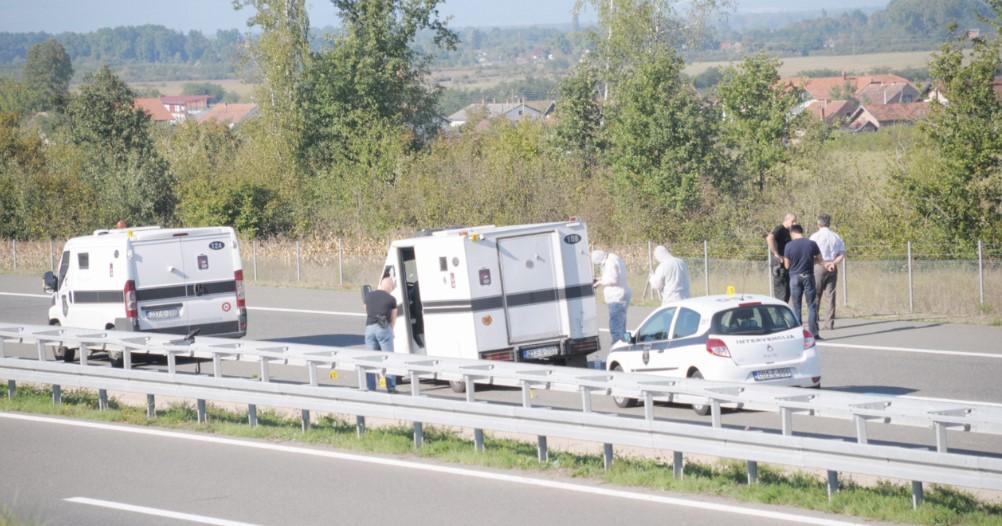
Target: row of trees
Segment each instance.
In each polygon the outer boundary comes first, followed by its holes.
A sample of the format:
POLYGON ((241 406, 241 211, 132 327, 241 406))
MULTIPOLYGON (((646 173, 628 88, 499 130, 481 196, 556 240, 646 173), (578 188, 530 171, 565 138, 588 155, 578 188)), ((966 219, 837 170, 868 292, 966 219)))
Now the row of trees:
POLYGON ((699 14, 715 8, 714 0, 691 1, 685 18, 675 13, 670 0, 593 1, 600 23, 591 36, 594 52, 560 83, 557 122, 471 124, 457 133, 441 134, 434 108, 439 92, 426 81, 430 56, 412 46, 419 33, 430 32, 445 50, 455 45, 457 37, 437 15, 438 0, 332 0, 344 21, 344 30, 327 49, 311 50, 303 0, 242 0, 257 11, 251 21, 262 31, 252 55, 264 79, 256 96, 261 116, 234 130, 207 123, 158 128, 132 106, 132 92, 106 68, 44 117, 6 113, 0 121, 0 236, 65 236, 126 219, 133 224, 232 224, 249 235, 306 234, 319 231, 382 236, 393 230, 476 223, 521 223, 577 216, 589 221, 596 238, 608 241, 649 238, 677 241, 713 239, 739 244, 756 243, 786 210, 808 216, 824 210, 834 215, 842 233, 859 244, 909 239, 1002 241, 1002 144, 996 132, 1002 111, 990 83, 999 66, 999 40, 981 39, 967 62, 959 40, 940 51, 931 71, 951 104, 937 109, 920 131, 885 132, 871 137, 841 137, 802 117, 790 117, 798 95, 778 84, 777 60, 759 55, 725 71, 718 87, 703 95, 683 76, 679 49, 698 35, 699 14), (868 166, 859 162, 881 142, 889 155, 868 166))

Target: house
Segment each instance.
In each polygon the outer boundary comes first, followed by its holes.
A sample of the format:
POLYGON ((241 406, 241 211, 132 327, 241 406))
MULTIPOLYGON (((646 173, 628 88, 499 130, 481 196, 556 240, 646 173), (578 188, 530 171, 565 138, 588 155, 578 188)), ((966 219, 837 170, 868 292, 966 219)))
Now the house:
POLYGON ((836 126, 849 122, 850 118, 858 107, 858 103, 852 100, 812 100, 807 103, 803 110, 826 124, 836 126))
POLYGON ((196 117, 198 122, 215 121, 226 126, 231 129, 247 120, 257 116, 259 112, 259 108, 257 104, 251 103, 221 103, 213 106, 206 111, 201 113, 196 117))
POLYGON ((887 126, 916 122, 925 116, 929 111, 929 102, 913 102, 911 103, 874 104, 859 106, 849 119, 849 129, 856 133, 860 132, 875 131, 887 126))
POLYGON ((166 96, 160 97, 160 101, 174 117, 177 122, 185 120, 189 114, 196 114, 208 109, 208 102, 211 96, 205 95, 180 95, 178 96, 166 96))
POLYGON ((879 104, 908 103, 917 101, 920 97, 920 93, 914 86, 909 83, 871 83, 861 88, 854 94, 856 99, 862 104, 879 104))
POLYGON ((134 101, 134 107, 142 110, 146 112, 154 122, 161 122, 176 123, 174 117, 160 101, 158 98, 136 98, 134 101))
POLYGON ((503 117, 513 122, 529 119, 533 120, 544 119, 551 115, 555 108, 555 101, 527 101, 503 103, 478 103, 470 104, 465 108, 454 113, 448 117, 450 126, 454 128, 464 125, 473 117, 479 114, 484 115, 487 120, 503 117))

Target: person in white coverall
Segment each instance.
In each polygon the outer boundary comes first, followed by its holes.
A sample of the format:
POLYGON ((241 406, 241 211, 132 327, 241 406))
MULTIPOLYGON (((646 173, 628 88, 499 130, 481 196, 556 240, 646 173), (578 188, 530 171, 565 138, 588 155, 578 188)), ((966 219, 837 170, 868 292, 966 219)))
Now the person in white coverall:
POLYGON ((619 256, 600 250, 592 251, 592 263, 601 266, 601 276, 594 282, 593 287, 604 286, 604 298, 609 311, 610 335, 613 343, 621 340, 627 342, 626 323, 627 308, 631 299, 631 291, 627 283, 627 272, 625 264, 619 256))
POLYGON ((674 257, 666 247, 660 245, 655 248, 653 253, 654 257, 659 263, 653 274, 649 277, 649 281, 652 288, 661 291, 662 305, 678 300, 688 298, 690 294, 690 283, 687 265, 681 258, 674 257))

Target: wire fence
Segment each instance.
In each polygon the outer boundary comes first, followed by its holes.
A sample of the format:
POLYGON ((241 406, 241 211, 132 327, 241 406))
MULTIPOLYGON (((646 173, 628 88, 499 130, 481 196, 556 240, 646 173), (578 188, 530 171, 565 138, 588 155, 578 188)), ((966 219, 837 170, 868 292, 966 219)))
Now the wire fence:
MULTIPOLYGON (((926 247, 919 248, 907 244, 859 247, 862 255, 854 255, 854 247, 848 246, 848 256, 839 269, 836 295, 841 314, 858 316, 919 314, 998 319, 1002 309, 1002 246, 975 245, 948 250, 926 247)), ((378 279, 386 255, 386 242, 340 238, 294 239, 242 239, 241 250, 245 279, 258 285, 353 289, 378 279)), ((729 286, 740 292, 771 294, 771 279, 766 245, 732 245, 707 241, 702 243, 672 244, 669 249, 688 264, 692 295, 725 293, 729 286)), ((62 242, 2 240, 0 244, 0 272, 27 275, 56 269, 62 249, 62 242)), ((657 293, 647 287, 647 276, 657 266, 651 254, 656 243, 646 242, 618 246, 600 245, 605 249, 620 255, 627 265, 635 304, 657 304, 657 293)))

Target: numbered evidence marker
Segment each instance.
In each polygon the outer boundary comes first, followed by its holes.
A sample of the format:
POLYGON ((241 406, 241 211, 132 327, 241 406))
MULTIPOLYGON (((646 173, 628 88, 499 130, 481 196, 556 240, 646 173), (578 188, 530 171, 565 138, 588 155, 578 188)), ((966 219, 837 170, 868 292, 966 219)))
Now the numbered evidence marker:
POLYGON ((333 369, 331 369, 329 373, 329 376, 331 380, 336 380, 337 378, 337 371, 333 369))
POLYGON ((385 375, 380 375, 378 379, 378 387, 385 389, 387 385, 385 375))
POLYGON ((727 296, 733 296, 736 294, 736 290, 735 286, 731 285, 730 285, 726 287, 726 292, 727 296))

